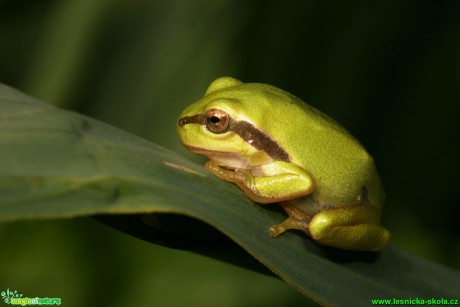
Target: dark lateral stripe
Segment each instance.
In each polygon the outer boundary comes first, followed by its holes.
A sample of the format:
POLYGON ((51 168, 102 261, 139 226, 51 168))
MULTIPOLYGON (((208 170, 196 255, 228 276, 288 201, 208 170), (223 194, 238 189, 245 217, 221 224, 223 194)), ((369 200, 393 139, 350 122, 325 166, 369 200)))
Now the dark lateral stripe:
MULTIPOLYGON (((273 140, 267 135, 256 128, 251 124, 247 122, 243 121, 237 121, 239 122, 232 121, 229 131, 233 131, 239 136, 246 142, 257 149, 266 152, 269 156, 275 160, 282 161, 289 161, 289 155, 273 140)), ((179 126, 184 126, 184 125, 193 123, 197 124, 206 125, 206 119, 205 115, 197 114, 198 115, 189 116, 179 119, 179 126)))
POLYGON ((246 142, 257 149, 265 152, 271 157, 275 160, 289 161, 289 155, 273 140, 267 135, 256 128, 251 124, 247 122, 243 121, 233 122, 231 129, 233 131, 237 134, 246 142))
POLYGON ((205 116, 201 114, 197 114, 197 115, 183 117, 179 119, 179 126, 183 126, 187 124, 193 123, 205 125, 206 124, 206 120, 205 116))

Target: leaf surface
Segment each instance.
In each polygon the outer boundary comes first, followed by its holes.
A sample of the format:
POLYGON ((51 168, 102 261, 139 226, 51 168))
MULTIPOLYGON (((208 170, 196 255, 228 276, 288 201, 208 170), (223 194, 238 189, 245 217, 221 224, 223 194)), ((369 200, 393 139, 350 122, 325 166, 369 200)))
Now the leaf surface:
POLYGON ((413 298, 455 298, 460 288, 460 273, 443 266, 406 253, 390 246, 380 253, 350 252, 319 246, 301 233, 289 232, 273 240, 268 234, 268 227, 283 220, 286 216, 275 206, 262 206, 249 201, 235 185, 221 181, 198 165, 187 160, 170 151, 131 134, 82 115, 45 104, 4 85, 0 85, 0 222, 24 220, 67 218, 79 216, 91 216, 120 230, 152 242, 176 248, 189 250, 261 272, 274 273, 296 289, 319 303, 333 305, 370 304, 370 299, 413 298))

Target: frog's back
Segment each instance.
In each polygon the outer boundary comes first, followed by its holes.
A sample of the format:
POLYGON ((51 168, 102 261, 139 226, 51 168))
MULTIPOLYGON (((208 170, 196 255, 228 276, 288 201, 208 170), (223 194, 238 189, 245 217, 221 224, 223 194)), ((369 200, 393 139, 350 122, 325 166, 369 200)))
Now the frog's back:
POLYGON ((260 96, 257 100, 266 111, 260 119, 271 133, 270 137, 281 144, 289 155, 290 161, 299 165, 309 172, 315 181, 316 187, 313 196, 322 202, 329 203, 339 206, 344 206, 355 204, 358 198, 362 198, 363 190, 371 204, 379 207, 383 205, 384 196, 382 186, 372 158, 356 138, 351 135, 346 129, 330 117, 294 96, 275 87, 259 84, 253 84, 259 88, 260 96))

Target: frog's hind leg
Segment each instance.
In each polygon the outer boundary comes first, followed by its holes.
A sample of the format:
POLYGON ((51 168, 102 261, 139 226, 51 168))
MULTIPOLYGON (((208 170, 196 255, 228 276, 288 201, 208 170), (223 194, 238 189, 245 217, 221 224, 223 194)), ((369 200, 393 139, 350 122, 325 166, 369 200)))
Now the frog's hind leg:
POLYGON ((314 216, 309 226, 312 238, 322 244, 345 249, 369 251, 377 251, 382 249, 387 243, 390 237, 389 233, 386 229, 379 225, 380 215, 380 209, 367 204, 332 209, 323 211, 314 216))
POLYGON ((272 237, 276 237, 281 234, 290 229, 294 229, 304 231, 309 235, 309 226, 311 219, 311 217, 307 215, 295 205, 289 202, 284 203, 279 204, 289 215, 287 219, 280 224, 272 225, 269 229, 269 233, 272 237))

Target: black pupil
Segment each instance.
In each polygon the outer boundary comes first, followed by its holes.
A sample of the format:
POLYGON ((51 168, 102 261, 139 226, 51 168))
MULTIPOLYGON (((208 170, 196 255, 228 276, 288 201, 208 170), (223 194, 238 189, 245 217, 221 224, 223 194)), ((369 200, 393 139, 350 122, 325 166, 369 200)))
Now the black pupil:
POLYGON ((210 119, 211 124, 212 123, 215 124, 221 121, 220 120, 218 117, 214 116, 213 115, 210 119))

